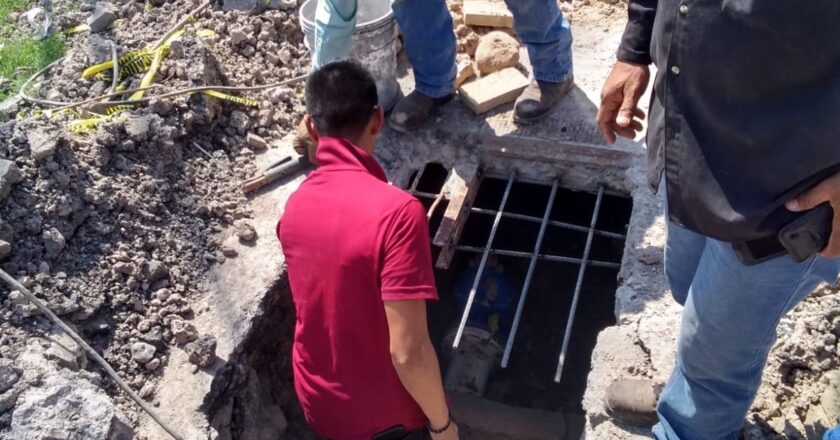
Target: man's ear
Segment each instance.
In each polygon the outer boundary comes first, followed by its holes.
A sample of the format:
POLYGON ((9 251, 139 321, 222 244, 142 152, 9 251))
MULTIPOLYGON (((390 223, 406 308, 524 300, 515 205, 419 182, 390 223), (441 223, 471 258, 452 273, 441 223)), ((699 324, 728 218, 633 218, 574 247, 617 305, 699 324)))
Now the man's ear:
POLYGON ((381 107, 377 106, 375 111, 371 118, 370 131, 370 135, 374 136, 378 135, 381 131, 382 127, 384 123, 384 118, 385 118, 383 109, 381 107))
POLYGON ((311 139, 317 144, 319 140, 319 135, 316 127, 313 120, 309 114, 304 115, 304 123, 306 127, 308 133, 311 139))

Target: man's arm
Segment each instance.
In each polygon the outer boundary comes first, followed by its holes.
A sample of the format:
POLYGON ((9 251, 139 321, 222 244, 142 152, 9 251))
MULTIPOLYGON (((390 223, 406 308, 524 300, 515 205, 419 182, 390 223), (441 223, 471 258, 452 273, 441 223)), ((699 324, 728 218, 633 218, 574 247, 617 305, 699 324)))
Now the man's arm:
MULTIPOLYGON (((394 366, 405 388, 418 404, 428 419, 431 428, 437 430, 444 428, 450 422, 448 405, 445 398, 438 360, 427 330, 426 307, 426 300, 404 300, 402 301, 385 301, 385 308, 390 334, 390 350, 394 366)), ((433 435, 433 439, 458 439, 458 428, 452 423, 446 431, 437 435, 433 435)))
POLYGON ((638 102, 647 87, 650 75, 648 66, 651 62, 650 47, 654 20, 656 12, 657 0, 630 0, 628 8, 628 21, 617 55, 617 61, 605 83, 601 95, 601 104, 596 118, 600 129, 606 141, 611 144, 615 142, 616 135, 633 139, 643 127, 640 121, 646 116, 638 107, 638 102))

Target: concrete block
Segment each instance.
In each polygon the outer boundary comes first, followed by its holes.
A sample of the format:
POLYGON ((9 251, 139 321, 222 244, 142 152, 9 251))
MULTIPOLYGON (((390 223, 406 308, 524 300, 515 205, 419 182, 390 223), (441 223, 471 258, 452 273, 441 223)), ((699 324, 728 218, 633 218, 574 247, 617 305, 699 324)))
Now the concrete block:
POLYGON ((474 113, 479 114, 486 112, 498 106, 514 101, 527 86, 529 82, 527 77, 515 68, 510 67, 464 85, 458 90, 463 101, 474 113))
POLYGON ((502 1, 482 0, 465 0, 463 7, 464 21, 466 25, 495 27, 512 28, 513 24, 513 15, 502 1))

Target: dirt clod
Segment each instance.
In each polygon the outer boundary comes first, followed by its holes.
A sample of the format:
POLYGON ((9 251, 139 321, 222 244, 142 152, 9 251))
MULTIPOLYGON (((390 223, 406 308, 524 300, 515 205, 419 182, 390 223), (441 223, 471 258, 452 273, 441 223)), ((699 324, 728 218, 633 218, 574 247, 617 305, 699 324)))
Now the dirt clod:
POLYGON ((504 32, 498 31, 493 31, 481 37, 475 53, 476 64, 482 75, 486 75, 510 67, 516 66, 519 61, 519 44, 516 39, 504 32))
POLYGON ((215 361, 216 357, 215 353, 216 347, 216 339, 211 335, 202 335, 196 340, 186 345, 185 349, 189 355, 189 361, 195 365, 203 368, 212 365, 215 361))

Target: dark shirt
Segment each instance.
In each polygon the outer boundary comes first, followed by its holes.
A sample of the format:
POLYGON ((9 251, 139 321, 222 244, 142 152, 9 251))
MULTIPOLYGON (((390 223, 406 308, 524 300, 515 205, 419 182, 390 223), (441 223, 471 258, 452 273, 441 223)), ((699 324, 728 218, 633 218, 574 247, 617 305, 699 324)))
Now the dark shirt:
POLYGON ((796 216, 784 208, 785 201, 840 170, 840 161, 840 0, 681 0, 629 0, 629 19, 618 54, 619 61, 657 65, 647 138, 649 166, 648 181, 655 190, 664 172, 671 221, 698 232, 728 242, 770 237, 796 216))

